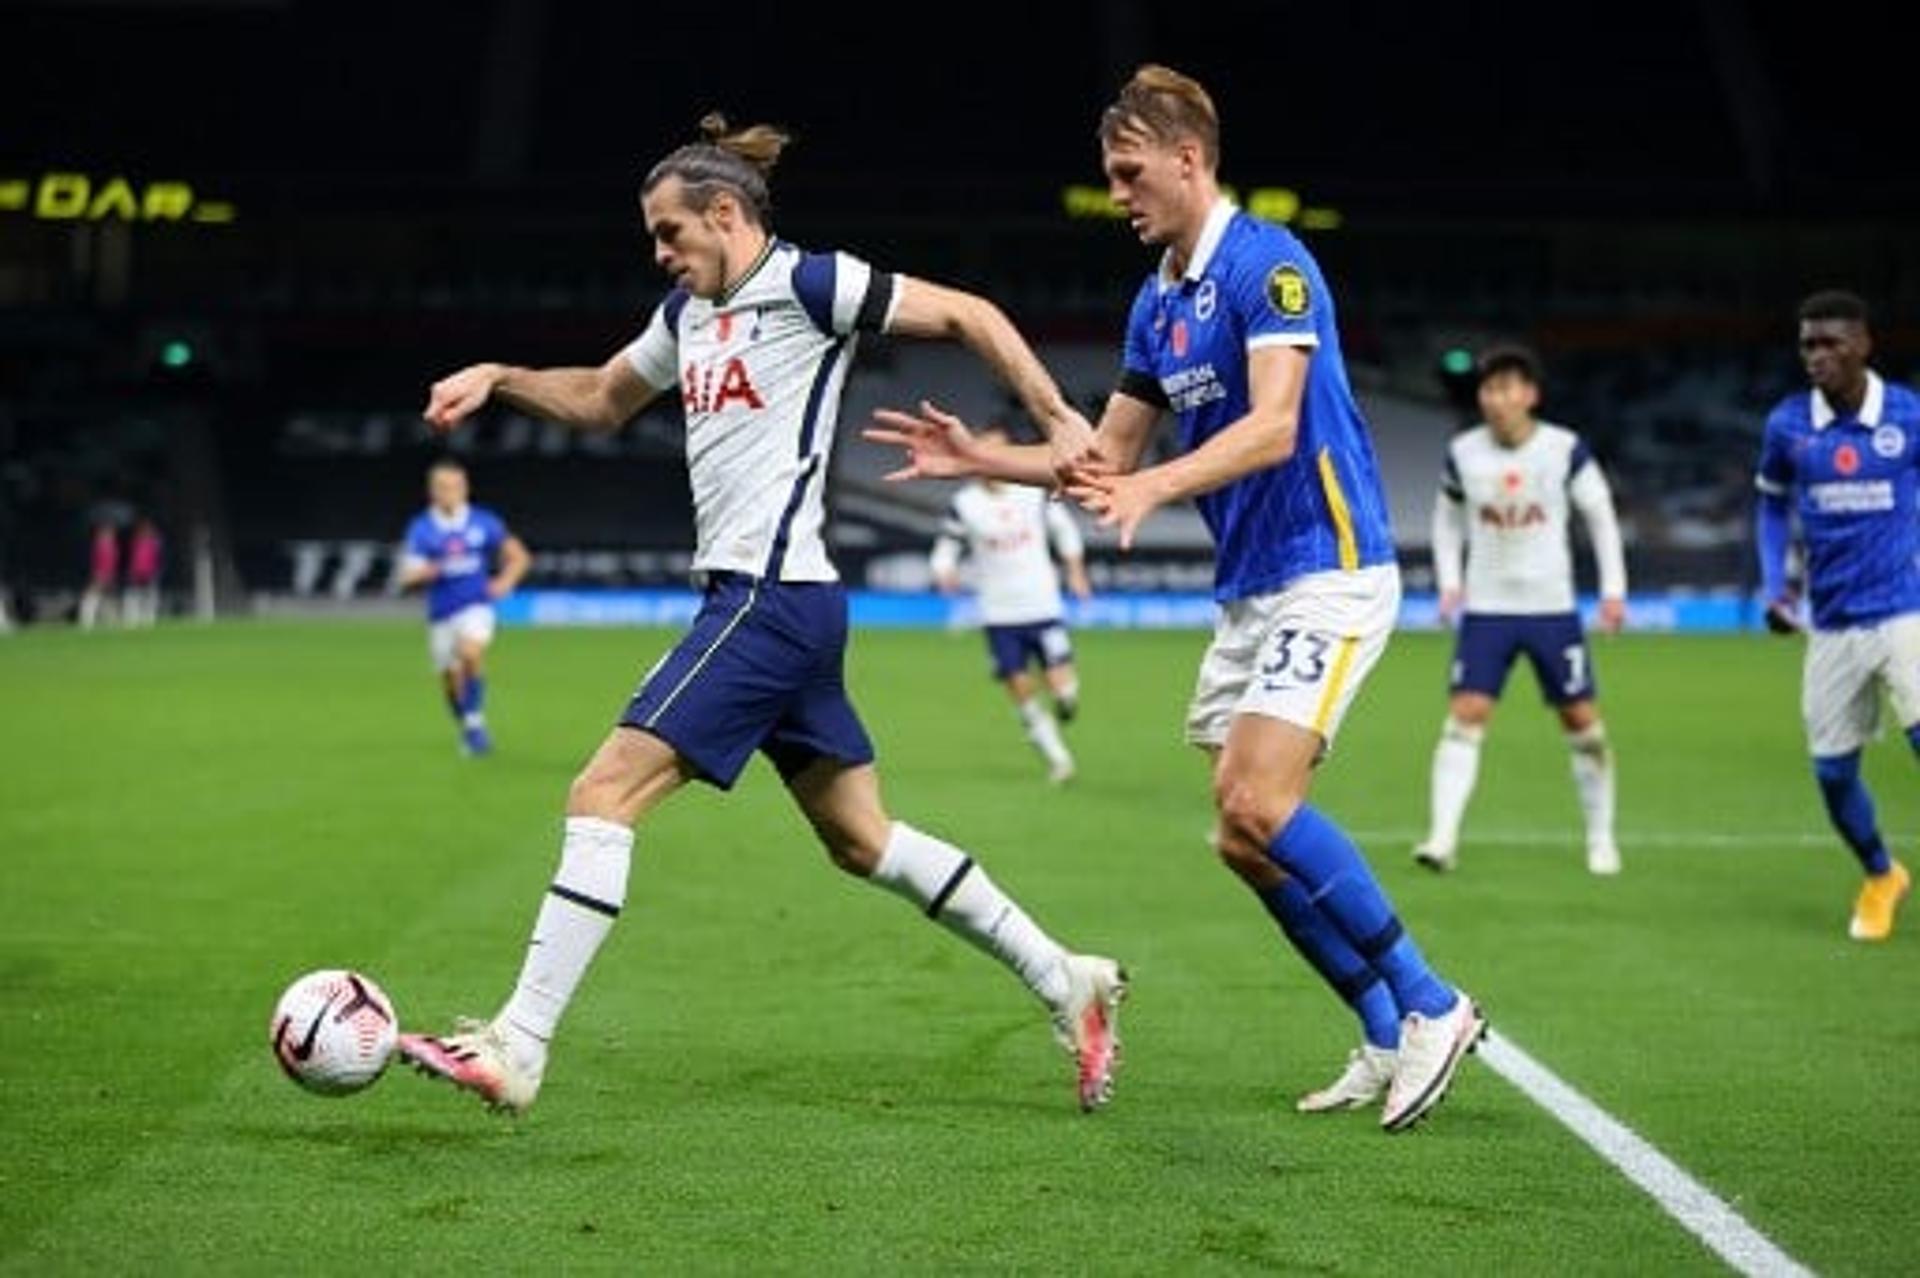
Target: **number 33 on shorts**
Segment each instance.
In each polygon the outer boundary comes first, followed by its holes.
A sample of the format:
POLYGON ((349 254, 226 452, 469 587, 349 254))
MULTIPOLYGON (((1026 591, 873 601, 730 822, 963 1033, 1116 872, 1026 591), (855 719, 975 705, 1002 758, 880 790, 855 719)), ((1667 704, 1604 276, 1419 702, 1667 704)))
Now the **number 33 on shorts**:
POLYGON ((1319 684, 1329 669, 1329 654, 1337 649, 1341 638, 1324 632, 1282 628, 1273 631, 1263 646, 1258 666, 1259 676, 1266 690, 1274 692, 1319 684))

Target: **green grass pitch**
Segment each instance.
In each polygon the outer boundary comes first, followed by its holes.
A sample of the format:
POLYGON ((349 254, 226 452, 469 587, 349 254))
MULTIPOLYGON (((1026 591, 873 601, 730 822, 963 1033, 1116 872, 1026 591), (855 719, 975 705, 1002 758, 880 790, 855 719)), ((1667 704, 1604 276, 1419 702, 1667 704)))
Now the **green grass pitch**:
MULTIPOLYGON (((652 631, 505 632, 493 653, 494 758, 461 760, 413 625, 257 625, 119 633, 24 632, 0 645, 0 1272, 627 1272, 1720 1272, 1710 1253, 1552 1120, 1477 1062, 1425 1127, 1390 1139, 1371 1116, 1296 1117, 1291 1097, 1328 1079, 1356 1036, 1350 1021, 1201 842, 1210 820, 1203 766, 1177 737, 1202 635, 1083 633, 1084 719, 1070 728, 1082 778, 1063 793, 1047 788, 970 635, 860 633, 850 663, 895 813, 967 847, 1063 941, 1123 958, 1135 973, 1118 1098, 1105 1113, 1082 1117, 1042 1014, 1013 978, 903 905, 832 871, 762 762, 730 797, 693 789, 641 829, 627 910, 568 1017, 540 1104, 517 1124, 397 1069, 360 1096, 321 1100, 289 1086, 266 1051, 266 1018, 283 984, 307 968, 351 964, 384 983, 407 1023, 431 1029, 503 998, 553 861, 566 784, 671 635, 652 631)), ((1824 1273, 1911 1273, 1920 1135, 1920 911, 1880 948, 1844 939, 1857 873, 1826 827, 1798 733, 1798 644, 1753 637, 1630 637, 1597 645, 1603 703, 1619 753, 1623 877, 1604 883, 1585 874, 1564 747, 1528 683, 1517 683, 1490 735, 1457 875, 1435 880, 1411 866, 1448 656, 1439 635, 1401 635, 1370 682, 1317 786, 1316 801, 1355 832, 1428 955, 1481 999, 1497 1027, 1675 1159, 1801 1261, 1824 1273)), ((1920 772, 1893 734, 1868 751, 1884 826, 1910 858, 1920 826, 1920 772)))

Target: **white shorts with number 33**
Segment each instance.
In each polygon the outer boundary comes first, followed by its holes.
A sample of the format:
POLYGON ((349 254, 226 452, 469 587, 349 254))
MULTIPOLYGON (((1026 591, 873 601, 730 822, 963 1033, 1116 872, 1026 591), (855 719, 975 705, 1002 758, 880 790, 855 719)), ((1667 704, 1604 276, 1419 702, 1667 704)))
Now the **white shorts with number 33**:
POLYGON ((1233 716, 1258 713, 1317 732, 1328 750, 1363 681, 1384 652, 1397 619, 1401 592, 1397 566, 1383 565, 1353 571, 1330 571, 1302 576, 1277 593, 1222 604, 1212 642, 1202 662, 1185 729, 1189 743, 1214 749, 1223 745, 1233 716))

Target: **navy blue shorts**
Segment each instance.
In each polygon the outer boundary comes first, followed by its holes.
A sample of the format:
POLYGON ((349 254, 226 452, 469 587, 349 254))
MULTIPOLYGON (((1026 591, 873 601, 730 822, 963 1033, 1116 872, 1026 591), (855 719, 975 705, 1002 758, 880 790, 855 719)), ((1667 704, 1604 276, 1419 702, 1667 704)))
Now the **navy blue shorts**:
POLYGON ((1468 614, 1461 620, 1451 674, 1450 691, 1479 693, 1498 699, 1513 663, 1524 653, 1531 663, 1546 703, 1557 706, 1596 697, 1596 684, 1580 618, 1577 613, 1527 615, 1511 614, 1468 614))
POLYGON ((764 753, 787 780, 818 758, 827 757, 853 766, 874 760, 874 748, 844 690, 843 661, 849 632, 846 593, 838 583, 767 583, 735 573, 715 574, 688 633, 648 676, 618 722, 659 736, 713 785, 729 790, 756 749, 764 753))
POLYGON ((995 679, 1004 680, 1024 671, 1032 662, 1049 668, 1071 662, 1073 657, 1068 630, 1058 619, 1028 624, 984 627, 995 679))

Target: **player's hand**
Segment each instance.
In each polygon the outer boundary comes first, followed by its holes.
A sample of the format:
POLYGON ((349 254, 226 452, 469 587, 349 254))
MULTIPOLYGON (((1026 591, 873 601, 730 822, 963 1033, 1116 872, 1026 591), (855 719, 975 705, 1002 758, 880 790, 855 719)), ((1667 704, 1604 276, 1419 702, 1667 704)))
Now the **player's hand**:
POLYGON ((1110 473, 1083 468, 1072 471, 1066 482, 1066 493, 1095 516, 1101 526, 1117 528, 1122 551, 1131 549, 1135 532, 1146 517, 1166 501, 1164 490, 1154 468, 1125 474, 1110 473))
POLYGON ((1440 593, 1437 606, 1439 620, 1444 624, 1451 625, 1460 614, 1463 600, 1462 592, 1458 590, 1445 590, 1440 593))
POLYGON ((512 586, 498 578, 493 578, 488 581, 486 590, 489 599, 497 601, 506 597, 512 592, 512 586))
POLYGON ((1624 627, 1626 619, 1626 605, 1623 599, 1616 597, 1607 597, 1600 600, 1597 613, 1598 626, 1604 632, 1610 634, 1619 634, 1624 627))
POLYGON ((907 464, 883 477, 888 483, 922 479, 964 478, 981 472, 983 451, 966 422, 926 401, 921 402, 919 416, 888 409, 877 409, 873 419, 876 424, 861 433, 872 442, 900 447, 907 453, 907 464))
POLYGON ((1078 411, 1068 409, 1066 415, 1053 424, 1049 433, 1052 468, 1060 487, 1063 491, 1075 472, 1112 473, 1115 468, 1099 449, 1095 430, 1078 411))
POLYGON ((446 433, 456 429, 464 420, 488 401, 501 378, 502 368, 498 364, 485 363, 469 366, 436 382, 431 386, 427 405, 423 412, 424 419, 439 432, 446 433))
POLYGON ((1792 634, 1800 632, 1803 628, 1797 616, 1797 601, 1791 594, 1772 601, 1768 604, 1764 616, 1768 630, 1776 634, 1792 634))

